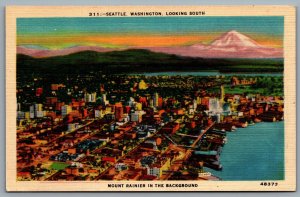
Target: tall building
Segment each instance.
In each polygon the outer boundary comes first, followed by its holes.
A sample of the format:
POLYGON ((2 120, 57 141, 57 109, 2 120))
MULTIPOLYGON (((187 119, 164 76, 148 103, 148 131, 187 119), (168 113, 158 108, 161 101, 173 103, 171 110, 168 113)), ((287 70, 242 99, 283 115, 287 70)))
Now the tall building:
POLYGON ((97 118, 101 117, 101 114, 100 110, 95 110, 94 113, 95 118, 97 118))
POLYGON ((223 83, 220 87, 220 103, 221 105, 224 103, 225 95, 225 91, 223 83))
POLYGON ((201 98, 201 105, 205 105, 205 106, 209 107, 209 99, 211 98, 207 97, 203 97, 205 98, 201 98))
POLYGON ((31 105, 30 108, 29 112, 30 116, 30 118, 36 118, 36 117, 40 118, 44 116, 43 105, 44 104, 33 104, 35 105, 31 105))
POLYGON ((150 99, 149 104, 149 105, 152 109, 154 106, 154 100, 152 99, 150 99))
POLYGON ((141 122, 142 120, 142 115, 146 113, 143 111, 134 111, 136 112, 132 112, 131 115, 131 121, 134 122, 141 122))
POLYGON ((148 86, 145 82, 144 80, 141 80, 138 85, 138 86, 140 90, 144 90, 148 88, 148 86))
POLYGON ((86 93, 85 96, 85 102, 96 102, 97 96, 96 98, 97 94, 95 91, 94 93, 88 94, 90 93, 86 93))
POLYGON ((121 105, 116 105, 115 112, 115 118, 117 121, 121 121, 123 117, 123 106, 121 105))
POLYGON ((209 111, 215 113, 219 111, 220 109, 220 103, 218 99, 216 98, 210 98, 209 101, 209 111))
POLYGON ((107 99, 107 95, 106 94, 102 94, 102 99, 103 105, 108 105, 109 103, 109 101, 107 99))
POLYGON ((156 109, 159 105, 159 97, 158 93, 155 93, 153 97, 153 104, 156 109))
POLYGON ((198 105, 196 100, 193 100, 193 106, 194 110, 196 110, 198 105))
POLYGON ((131 114, 131 121, 134 122, 140 122, 140 116, 138 112, 137 111, 132 113, 131 114))
POLYGON ((102 94, 102 98, 103 102, 106 102, 106 94, 102 94))
POLYGON ((193 105, 189 105, 188 110, 189 115, 190 114, 194 114, 194 110, 195 112, 194 107, 193 105))
POLYGON ((163 99, 164 98, 160 97, 158 99, 158 107, 160 110, 163 106, 163 99))
POLYGON ((43 105, 41 104, 35 104, 35 111, 42 111, 43 105))
POLYGON ((148 105, 147 101, 147 97, 141 97, 140 96, 139 101, 143 106, 147 107, 148 105))
POLYGON ((132 97, 130 97, 128 102, 128 106, 132 107, 130 108, 134 107, 135 99, 132 97))
POLYGON ((97 93, 95 92, 91 94, 91 102, 96 102, 97 98, 97 93))
POLYGON ((129 114, 131 109, 131 107, 130 106, 126 106, 125 109, 125 113, 129 114))
POLYGON ((30 107, 29 114, 30 112, 30 117, 31 119, 35 118, 35 114, 34 105, 31 105, 30 107))
POLYGON ((104 84, 100 84, 100 93, 105 92, 104 84))
POLYGON ((137 111, 141 111, 142 109, 142 103, 137 103, 139 102, 135 103, 135 108, 137 111))
POLYGON ((51 84, 51 90, 54 91, 58 90, 59 85, 57 84, 51 84))
POLYGON ((17 111, 21 111, 21 103, 17 103, 17 111))
POLYGON ((198 95, 197 100, 197 104, 200 105, 201 103, 201 99, 198 95))
POLYGON ((63 105, 61 108, 62 114, 63 117, 70 113, 72 110, 71 106, 67 105, 63 105))
POLYGON ((36 96, 41 96, 43 92, 43 88, 39 87, 41 88, 37 88, 36 91, 36 96))

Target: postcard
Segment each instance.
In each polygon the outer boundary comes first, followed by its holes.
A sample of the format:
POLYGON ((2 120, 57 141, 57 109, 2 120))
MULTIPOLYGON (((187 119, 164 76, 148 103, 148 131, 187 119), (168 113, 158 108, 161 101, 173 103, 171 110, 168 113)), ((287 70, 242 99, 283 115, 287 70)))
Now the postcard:
POLYGON ((96 6, 7 6, 6 12, 6 191, 296 191, 296 118, 295 7, 288 6, 96 6))

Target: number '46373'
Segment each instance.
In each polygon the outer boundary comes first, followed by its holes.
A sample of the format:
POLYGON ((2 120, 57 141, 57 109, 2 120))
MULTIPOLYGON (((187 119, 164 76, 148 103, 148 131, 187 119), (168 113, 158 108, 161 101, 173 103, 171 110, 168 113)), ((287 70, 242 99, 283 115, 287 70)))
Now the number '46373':
POLYGON ((278 186, 278 183, 276 182, 261 182, 260 185, 263 186, 278 186))

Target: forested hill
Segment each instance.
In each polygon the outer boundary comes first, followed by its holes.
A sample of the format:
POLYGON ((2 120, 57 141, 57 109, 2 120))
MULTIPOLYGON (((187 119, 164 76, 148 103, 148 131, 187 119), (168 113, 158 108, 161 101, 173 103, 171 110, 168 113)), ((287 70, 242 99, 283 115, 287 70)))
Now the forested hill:
POLYGON ((19 75, 37 74, 41 75, 46 74, 55 75, 59 74, 64 75, 81 73, 82 74, 93 72, 113 73, 114 74, 122 73, 124 74, 128 73, 174 71, 203 71, 216 70, 220 72, 252 72, 256 73, 263 72, 283 72, 283 59, 211 59, 184 57, 160 53, 156 53, 145 50, 137 49, 133 50, 106 52, 102 52, 85 51, 64 56, 60 56, 45 58, 35 58, 24 55, 17 55, 17 74, 19 75))

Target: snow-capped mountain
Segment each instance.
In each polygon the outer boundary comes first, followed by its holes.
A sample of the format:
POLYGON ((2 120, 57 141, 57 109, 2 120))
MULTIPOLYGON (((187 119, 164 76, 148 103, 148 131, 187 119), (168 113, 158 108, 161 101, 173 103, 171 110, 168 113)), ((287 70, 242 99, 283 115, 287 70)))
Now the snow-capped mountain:
MULTIPOLYGON (((188 46, 166 47, 132 47, 126 49, 145 49, 149 50, 153 52, 158 52, 177 55, 182 56, 194 57, 211 58, 283 58, 283 48, 274 48, 268 47, 261 45, 254 40, 247 36, 234 30, 228 32, 223 34, 208 45, 206 45, 199 43, 192 45, 188 46)), ((59 56, 66 55, 82 51, 88 51, 105 52, 112 51, 115 49, 104 48, 93 46, 79 46, 58 50, 44 50, 38 49, 28 48, 21 46, 17 46, 17 54, 23 54, 38 58, 47 57, 59 56)), ((120 50, 126 50, 125 48, 120 50)))
POLYGON ((213 41, 209 45, 199 44, 195 44, 190 46, 180 47, 156 47, 148 48, 149 50, 157 52, 161 52, 170 54, 174 54, 182 56, 196 57, 211 58, 283 58, 283 48, 272 48, 263 46, 259 44, 255 41, 247 36, 240 33, 234 30, 232 30, 222 35, 213 41))
POLYGON ((261 48, 262 46, 257 43, 257 42, 242 34, 234 30, 233 30, 224 34, 220 37, 212 42, 210 45, 212 47, 239 47, 246 48, 244 47, 257 48, 261 48))

